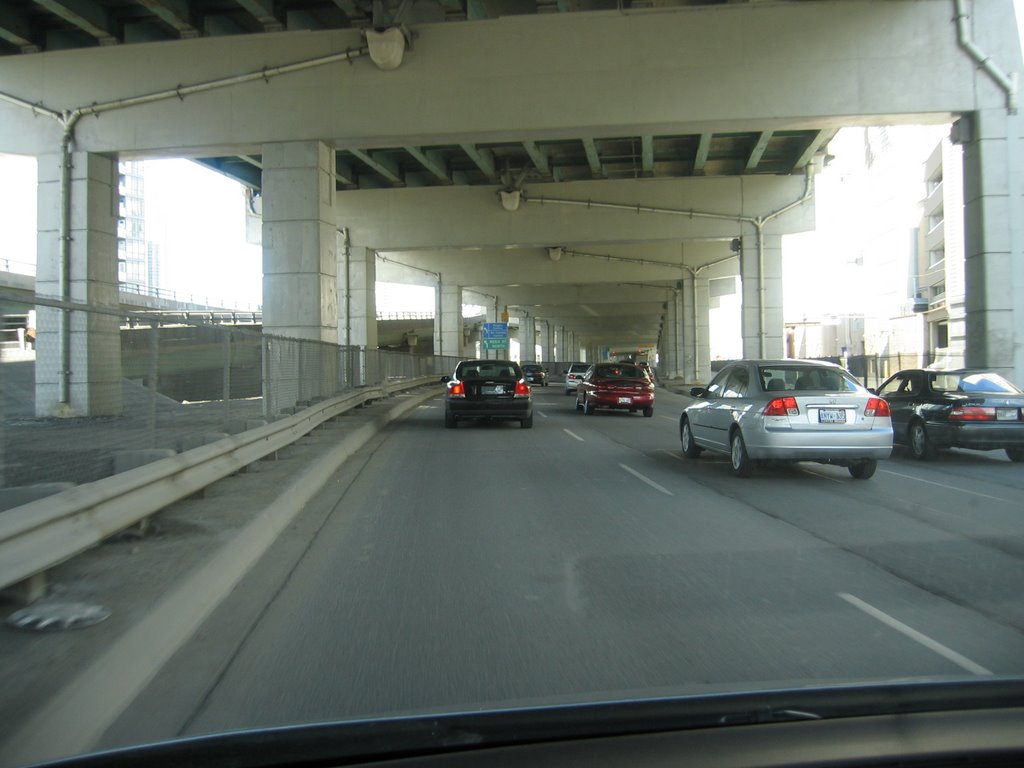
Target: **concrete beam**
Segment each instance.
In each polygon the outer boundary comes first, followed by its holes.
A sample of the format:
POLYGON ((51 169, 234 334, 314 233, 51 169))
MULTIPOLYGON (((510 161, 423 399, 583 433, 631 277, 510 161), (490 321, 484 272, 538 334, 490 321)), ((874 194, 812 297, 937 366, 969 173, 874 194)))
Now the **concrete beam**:
POLYGON ((91 0, 33 0, 36 4, 51 12, 95 38, 103 45, 112 45, 120 42, 115 32, 106 9, 91 0))
MULTIPOLYGON (((947 2, 849 0, 839 3, 782 3, 665 8, 656 13, 580 13, 511 16, 475 24, 423 24, 416 47, 398 73, 379 71, 368 61, 331 65, 229 89, 120 110, 80 124, 75 143, 84 150, 148 152, 176 148, 189 153, 217 147, 316 137, 337 146, 367 148, 613 137, 627 135, 664 135, 948 120, 951 114, 1005 106, 1005 96, 958 46, 947 2), (522 60, 523 40, 531 41, 529 60, 522 60), (266 109, 270 103, 287 104, 288 109, 266 109), (353 105, 373 103, 375 109, 353 109, 353 105)), ((155 45, 63 51, 38 56, 0 58, 0 86, 7 93, 60 110, 109 101, 333 53, 361 45, 359 29, 244 36, 221 40, 177 40, 155 45)), ((4 103, 0 107, 0 150, 34 155, 54 145, 50 136, 33 128, 31 113, 4 103)), ((975 42, 1005 69, 1016 69, 1020 45, 1014 24, 974 23, 975 42)), ((989 0, 984 18, 1012 18, 1011 0, 989 0)), ((71 1, 42 0, 68 9, 71 1)))
POLYGON ((183 38, 198 37, 200 32, 193 22, 188 3, 184 0, 135 0, 141 5, 146 8, 165 24, 173 29, 183 38))
MULTIPOLYGON (((669 179, 634 179, 623 181, 591 181, 538 185, 536 202, 522 203, 514 213, 504 209, 493 189, 474 187, 360 190, 338 194, 338 220, 352 229, 355 242, 373 243, 378 250, 458 248, 550 247, 572 242, 588 245, 631 242, 730 239, 740 235, 743 225, 729 216, 764 216, 801 198, 804 190, 803 177, 759 175, 750 177, 669 179), (655 207, 719 214, 727 218, 717 219, 543 204, 539 196, 655 207)), ((771 223, 772 230, 781 234, 810 230, 814 227, 813 205, 810 201, 771 223)))

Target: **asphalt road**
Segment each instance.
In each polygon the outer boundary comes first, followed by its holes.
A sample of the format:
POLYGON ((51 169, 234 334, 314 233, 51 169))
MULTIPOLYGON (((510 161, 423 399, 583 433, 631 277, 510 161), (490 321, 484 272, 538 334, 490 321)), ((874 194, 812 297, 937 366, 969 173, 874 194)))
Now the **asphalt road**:
POLYGON ((536 391, 535 427, 525 431, 514 423, 461 424, 457 430, 443 429, 440 399, 392 425, 347 465, 188 645, 166 666, 105 737, 106 746, 239 728, 393 714, 848 681, 1024 673, 1024 468, 995 453, 950 452, 931 464, 912 461, 899 448, 870 481, 853 480, 845 469, 810 464, 784 469, 759 469, 749 481, 732 478, 725 458, 684 459, 679 450, 678 415, 686 399, 659 389, 654 417, 607 411, 584 417, 557 383, 536 391))

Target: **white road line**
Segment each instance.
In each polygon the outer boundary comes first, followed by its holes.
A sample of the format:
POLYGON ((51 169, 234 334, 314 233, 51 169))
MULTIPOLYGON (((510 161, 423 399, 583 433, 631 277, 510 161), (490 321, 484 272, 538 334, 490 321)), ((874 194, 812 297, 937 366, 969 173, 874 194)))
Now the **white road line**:
POLYGON ((847 484, 843 481, 838 479, 822 473, 818 472, 805 468, 800 468, 803 472, 819 478, 824 479, 840 484, 847 484))
POLYGON ((584 439, 571 431, 563 427, 564 432, 573 438, 581 442, 584 442, 584 439))
POLYGON ((658 450, 678 460, 683 460, 684 457, 678 453, 667 449, 662 448, 658 450))
POLYGON ((892 617, 862 600, 848 593, 837 593, 840 598, 876 619, 901 633, 971 673, 983 676, 993 675, 991 671, 892 617))
POLYGON ((913 476, 887 470, 879 470, 883 473, 917 481, 947 489, 1007 503, 1014 503, 1007 499, 961 488, 913 476))
POLYGON ((671 422, 676 423, 677 419, 672 417, 662 416, 660 416, 660 418, 671 421, 671 422))
POLYGON ((619 466, 643 482, 657 490, 667 495, 671 496, 675 495, 672 492, 628 466, 620 463, 619 466))
POLYGON ((543 418, 550 418, 547 414, 542 411, 538 409, 535 409, 535 412, 543 418))

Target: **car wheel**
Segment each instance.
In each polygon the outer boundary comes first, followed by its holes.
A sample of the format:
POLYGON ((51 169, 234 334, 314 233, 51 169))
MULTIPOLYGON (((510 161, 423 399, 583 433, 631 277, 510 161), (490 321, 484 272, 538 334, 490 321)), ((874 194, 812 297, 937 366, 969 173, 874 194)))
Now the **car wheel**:
POLYGON ((738 428, 733 433, 730 439, 730 458, 732 471, 735 476, 743 478, 747 478, 751 476, 753 469, 753 464, 748 455, 742 435, 738 428))
POLYGON ((593 415, 595 411, 594 407, 586 397, 584 396, 583 404, 582 408, 585 415, 593 415))
POLYGON ((688 419, 683 418, 680 433, 682 446, 682 450, 685 456, 692 459, 700 456, 702 449, 698 447, 694 441, 691 428, 688 419))
POLYGON ((875 474, 877 467, 877 460, 865 460, 849 465, 848 470, 853 478, 862 480, 871 478, 875 474))
POLYGON ((532 413, 527 417, 520 420, 520 428, 527 429, 532 428, 533 424, 533 415, 532 413))
POLYGON ((1013 462, 1019 463, 1024 461, 1024 448, 1006 448, 1005 451, 1008 458, 1013 462))
POLYGON ((648 418, 653 417, 654 410, 652 405, 651 407, 647 407, 643 409, 643 416, 648 418))
POLYGON ((445 411, 445 427, 452 429, 456 428, 457 422, 454 416, 450 411, 445 411))
POLYGON ((927 434, 925 424, 919 420, 915 420, 910 425, 908 429, 908 447, 913 458, 920 460, 928 460, 934 457, 934 449, 927 434))

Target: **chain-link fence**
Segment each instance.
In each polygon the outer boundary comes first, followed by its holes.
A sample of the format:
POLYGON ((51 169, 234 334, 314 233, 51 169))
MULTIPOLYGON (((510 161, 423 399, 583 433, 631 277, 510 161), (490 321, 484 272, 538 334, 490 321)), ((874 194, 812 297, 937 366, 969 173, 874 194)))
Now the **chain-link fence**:
POLYGON ((38 299, 33 308, 13 303, 11 297, 1 296, 5 333, 0 345, 0 487, 7 489, 47 483, 86 483, 161 457, 184 451, 293 413, 312 403, 357 389, 452 372, 457 360, 266 335, 251 327, 206 324, 183 319, 38 299), (38 329, 28 325, 37 316, 38 329))

